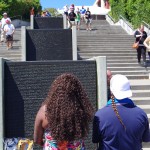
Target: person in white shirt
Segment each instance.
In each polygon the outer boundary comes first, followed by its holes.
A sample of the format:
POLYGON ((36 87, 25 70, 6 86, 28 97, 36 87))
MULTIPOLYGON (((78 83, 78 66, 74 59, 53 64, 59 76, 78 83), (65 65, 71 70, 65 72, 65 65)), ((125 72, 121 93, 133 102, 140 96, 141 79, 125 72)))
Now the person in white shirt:
POLYGON ((4 27, 4 32, 6 33, 6 37, 7 49, 11 49, 13 44, 13 35, 15 31, 15 28, 13 24, 11 24, 11 20, 9 19, 6 20, 6 25, 4 27))
POLYGON ((65 5, 63 8, 64 13, 67 17, 68 16, 68 12, 69 10, 68 5, 65 5))
MULTIPOLYGON (((5 40, 4 26, 6 25, 6 19, 8 19, 6 11, 4 14, 3 12, 3 19, 2 17, 0 26, 1 30, 1 42, 4 42, 5 40)), ((10 19, 10 18, 9 17, 9 19, 10 19)))

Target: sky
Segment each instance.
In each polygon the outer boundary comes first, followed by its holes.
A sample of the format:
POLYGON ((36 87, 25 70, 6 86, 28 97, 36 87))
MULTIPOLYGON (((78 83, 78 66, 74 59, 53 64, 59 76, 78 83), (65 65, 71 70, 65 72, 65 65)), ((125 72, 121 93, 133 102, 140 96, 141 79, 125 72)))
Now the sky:
POLYGON ((94 4, 95 0, 40 0, 42 7, 42 9, 47 8, 54 8, 58 9, 56 8, 62 9, 64 5, 68 4, 69 7, 71 4, 75 4, 77 6, 83 6, 81 5, 88 6, 92 6, 94 4))

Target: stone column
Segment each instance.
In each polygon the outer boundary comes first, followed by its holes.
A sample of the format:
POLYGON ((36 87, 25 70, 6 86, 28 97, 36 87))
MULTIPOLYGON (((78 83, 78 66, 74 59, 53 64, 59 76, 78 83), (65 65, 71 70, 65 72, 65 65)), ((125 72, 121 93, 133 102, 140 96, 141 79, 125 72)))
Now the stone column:
POLYGON ((97 69, 97 97, 98 103, 97 101, 98 106, 98 110, 99 109, 103 107, 107 104, 107 71, 106 60, 106 56, 97 56, 99 57, 95 57, 97 69))
POLYGON ((72 28, 72 48, 73 60, 77 60, 77 37, 76 26, 73 25, 72 28))
POLYGON ((2 58, 0 58, 0 149, 2 150, 3 148, 4 133, 4 62, 7 61, 2 58))
POLYGON ((23 26, 21 28, 21 40, 22 54, 22 61, 26 61, 26 28, 27 27, 23 26))
POLYGON ((34 29, 34 16, 32 15, 30 15, 30 29, 34 29))

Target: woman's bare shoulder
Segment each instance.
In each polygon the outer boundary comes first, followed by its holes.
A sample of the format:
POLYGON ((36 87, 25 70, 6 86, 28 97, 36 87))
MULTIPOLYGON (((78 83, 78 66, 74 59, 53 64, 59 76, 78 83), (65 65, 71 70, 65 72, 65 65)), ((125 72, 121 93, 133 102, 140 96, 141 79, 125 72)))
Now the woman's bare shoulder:
POLYGON ((37 114, 36 118, 41 119, 39 120, 43 120, 43 118, 45 115, 45 110, 46 106, 44 105, 40 107, 37 114))

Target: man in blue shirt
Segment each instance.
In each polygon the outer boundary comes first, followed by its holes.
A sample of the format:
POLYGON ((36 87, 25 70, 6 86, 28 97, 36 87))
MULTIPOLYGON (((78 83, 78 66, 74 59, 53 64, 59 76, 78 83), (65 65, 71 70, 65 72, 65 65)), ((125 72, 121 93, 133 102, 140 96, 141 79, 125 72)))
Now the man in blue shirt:
POLYGON ((141 150, 142 148, 142 142, 149 142, 150 140, 149 122, 146 114, 143 110, 135 105, 131 99, 128 98, 132 96, 132 93, 130 89, 130 84, 128 80, 125 76, 121 75, 116 75, 111 78, 110 83, 110 89, 112 93, 112 97, 108 102, 106 106, 96 112, 93 123, 93 135, 92 139, 93 143, 99 143, 99 145, 98 150, 141 150))
POLYGON ((83 5, 82 8, 80 11, 81 16, 81 20, 84 21, 84 18, 86 10, 83 5))

